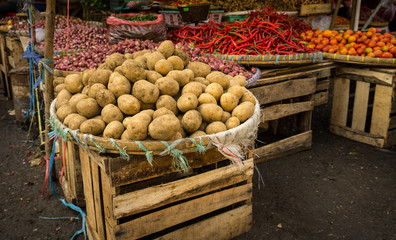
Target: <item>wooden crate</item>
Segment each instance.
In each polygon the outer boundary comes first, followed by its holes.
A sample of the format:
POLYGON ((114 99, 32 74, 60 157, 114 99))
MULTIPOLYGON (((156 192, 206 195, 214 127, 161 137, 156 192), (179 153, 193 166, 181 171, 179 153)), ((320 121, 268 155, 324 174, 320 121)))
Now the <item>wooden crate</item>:
POLYGON ((312 111, 314 107, 313 95, 316 88, 316 77, 286 80, 253 88, 249 89, 259 101, 261 108, 261 128, 259 131, 257 146, 254 152, 257 157, 256 162, 260 162, 281 157, 300 151, 311 148, 312 137, 311 124, 312 111))
POLYGON ((144 156, 135 155, 128 161, 112 155, 99 155, 93 152, 86 152, 80 149, 80 157, 82 166, 84 193, 86 197, 86 226, 89 239, 141 239, 231 239, 249 230, 252 223, 252 191, 253 159, 246 160, 242 168, 233 165, 216 150, 209 150, 203 155, 192 153, 185 154, 192 170, 188 173, 179 173, 172 166, 172 159, 168 156, 154 157, 154 166, 150 166, 144 156))
POLYGON ((315 76, 317 80, 316 85, 316 90, 314 94, 314 107, 318 106, 323 105, 328 103, 329 95, 330 84, 332 77, 332 70, 330 69, 325 69, 325 70, 311 74, 314 78, 315 76))
POLYGON ((395 94, 396 84, 396 69, 367 68, 349 67, 341 67, 337 68, 334 83, 332 113, 330 123, 330 131, 335 134, 357 141, 381 148, 388 147, 396 144, 396 98, 395 94))
POLYGON ((332 12, 330 3, 326 3, 322 4, 305 4, 301 5, 300 14, 300 16, 314 15, 327 14, 331 13, 332 12))
POLYGON ((7 57, 8 63, 11 67, 12 68, 16 68, 28 66, 28 62, 27 59, 22 58, 22 53, 23 55, 24 51, 22 47, 22 44, 19 38, 14 38, 7 36, 6 37, 6 47, 8 56, 7 57))
POLYGON ((25 67, 25 68, 12 69, 9 73, 9 77, 11 82, 12 93, 13 99, 13 104, 15 112, 15 117, 16 121, 23 123, 28 119, 23 116, 30 110, 30 90, 29 86, 30 80, 30 72, 29 68, 25 67))
POLYGON ((85 203, 82 178, 81 165, 79 158, 79 150, 78 146, 74 143, 69 141, 65 142, 61 139, 59 139, 57 144, 58 148, 56 151, 61 158, 55 161, 55 168, 57 171, 58 177, 65 199, 68 203, 72 203, 80 207, 85 206, 85 203), (62 179, 60 178, 63 165, 63 157, 65 156, 64 172, 62 179), (66 148, 64 147, 66 142, 66 148))
POLYGON ((4 88, 4 95, 7 99, 11 99, 11 87, 9 81, 8 63, 6 53, 6 45, 5 36, 4 34, 0 34, 0 73, 1 87, 4 88))

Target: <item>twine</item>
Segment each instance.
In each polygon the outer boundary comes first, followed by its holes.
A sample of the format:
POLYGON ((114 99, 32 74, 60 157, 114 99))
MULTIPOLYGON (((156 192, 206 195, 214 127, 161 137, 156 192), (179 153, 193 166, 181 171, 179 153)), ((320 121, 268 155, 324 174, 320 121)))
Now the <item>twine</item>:
POLYGON ((122 149, 118 146, 113 138, 110 138, 111 141, 113 146, 117 148, 120 153, 121 158, 123 158, 123 159, 128 161, 130 160, 130 156, 122 149))
POLYGON ((89 134, 90 140, 95 146, 97 148, 99 152, 104 153, 106 152, 106 149, 101 147, 100 145, 95 142, 97 141, 94 141, 93 136, 92 134, 89 134))
POLYGON ((149 152, 143 145, 140 141, 135 141, 136 144, 144 151, 145 151, 145 155, 147 160, 151 166, 153 166, 152 161, 153 163, 153 156, 150 150, 149 152))
POLYGON ((196 139, 190 138, 188 139, 196 146, 196 150, 201 154, 205 153, 206 149, 205 148, 202 144, 202 139, 203 138, 199 137, 200 141, 199 145, 195 140, 196 139))
POLYGON ((176 149, 172 148, 167 142, 163 141, 161 141, 167 148, 167 150, 166 150, 160 154, 160 155, 164 155, 162 153, 164 153, 169 152, 173 159, 173 167, 178 170, 187 173, 188 171, 189 165, 187 160, 183 155, 183 151, 176 149))
POLYGON ((77 128, 76 130, 72 130, 71 133, 72 136, 74 140, 78 143, 80 147, 84 147, 83 146, 80 140, 77 136, 77 132, 79 131, 77 128))

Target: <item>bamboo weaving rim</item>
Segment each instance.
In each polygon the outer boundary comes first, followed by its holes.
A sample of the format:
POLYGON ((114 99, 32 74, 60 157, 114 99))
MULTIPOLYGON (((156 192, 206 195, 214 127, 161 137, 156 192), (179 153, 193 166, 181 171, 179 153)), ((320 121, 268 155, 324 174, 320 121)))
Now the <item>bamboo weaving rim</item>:
POLYGON ((323 53, 323 57, 326 59, 332 60, 336 62, 341 62, 353 64, 377 66, 383 66, 387 67, 391 66, 392 67, 396 67, 396 58, 383 58, 365 57, 337 54, 327 53, 323 53))

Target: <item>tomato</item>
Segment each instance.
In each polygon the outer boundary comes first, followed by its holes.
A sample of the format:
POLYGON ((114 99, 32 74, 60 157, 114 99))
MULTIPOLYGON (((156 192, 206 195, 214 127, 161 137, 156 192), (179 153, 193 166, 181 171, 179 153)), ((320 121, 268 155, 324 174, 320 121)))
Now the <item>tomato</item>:
POLYGON ((329 39, 327 38, 325 38, 320 42, 324 45, 328 45, 329 43, 329 39))
POLYGON ((371 40, 368 45, 368 46, 372 48, 376 46, 377 46, 377 42, 375 40, 371 40))
POLYGON ((323 32, 323 36, 328 38, 332 37, 333 34, 331 30, 326 30, 323 32))
POLYGON ((319 44, 317 45, 316 45, 315 49, 319 50, 323 49, 324 45, 323 44, 319 44))
POLYGON ((380 49, 384 52, 388 52, 389 51, 389 47, 388 46, 384 46, 380 49))
POLYGON ((378 43, 377 41, 377 46, 382 47, 386 45, 384 42, 380 41, 378 43))
POLYGON ((358 43, 362 43, 366 40, 362 37, 359 38, 355 41, 358 43))
POLYGON ((380 50, 375 50, 374 53, 375 57, 379 57, 382 53, 382 51, 380 50))
POLYGON ((358 55, 360 55, 364 54, 365 50, 364 48, 358 48, 356 51, 358 55))
POLYGON ((393 55, 390 53, 388 52, 384 52, 378 57, 383 58, 393 58, 393 55))
POLYGON ((354 36, 349 36, 351 37, 347 37, 349 38, 347 39, 349 43, 355 42, 356 41, 356 37, 354 36))
POLYGON ((339 53, 344 55, 348 54, 348 50, 345 48, 343 48, 339 50, 339 53))
POLYGON ((373 49, 369 47, 367 48, 365 48, 365 52, 366 54, 373 53, 373 49))
POLYGON ((356 55, 357 53, 355 49, 354 48, 350 48, 348 51, 348 55, 356 55))
POLYGON ((334 39, 331 39, 329 43, 330 43, 330 45, 334 46, 338 44, 337 40, 333 38, 334 39))
POLYGON ((376 29, 372 27, 370 28, 369 28, 368 32, 375 33, 376 33, 376 29))
POLYGON ((394 55, 396 54, 396 47, 394 46, 395 47, 391 47, 389 50, 390 53, 394 55))

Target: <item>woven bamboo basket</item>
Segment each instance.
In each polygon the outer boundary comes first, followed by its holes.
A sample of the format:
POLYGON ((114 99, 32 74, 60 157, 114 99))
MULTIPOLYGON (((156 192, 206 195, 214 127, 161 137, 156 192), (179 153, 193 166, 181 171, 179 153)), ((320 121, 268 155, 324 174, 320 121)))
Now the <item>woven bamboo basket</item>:
POLYGON ((384 58, 364 57, 348 55, 335 54, 327 53, 323 53, 323 57, 326 59, 332 60, 332 61, 345 63, 361 65, 366 65, 378 67, 396 67, 396 58, 384 58))

